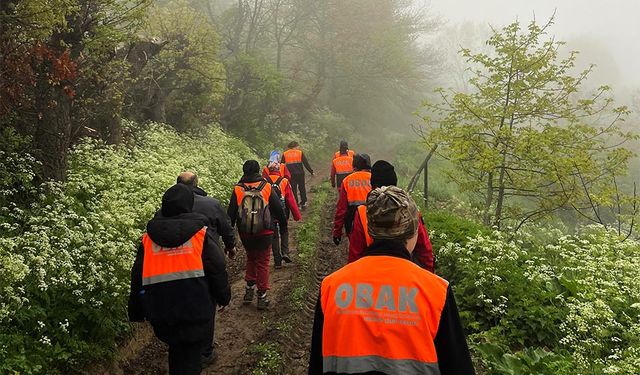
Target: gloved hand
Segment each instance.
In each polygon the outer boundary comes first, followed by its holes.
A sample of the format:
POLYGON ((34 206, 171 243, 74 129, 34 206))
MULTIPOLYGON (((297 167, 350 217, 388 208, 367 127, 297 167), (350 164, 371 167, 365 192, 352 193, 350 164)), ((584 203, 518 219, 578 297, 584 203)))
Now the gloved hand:
POLYGON ((335 237, 334 235, 333 240, 333 241, 336 246, 340 245, 342 236, 335 237))
POLYGON ((230 259, 234 259, 236 254, 236 249, 234 246, 233 248, 225 249, 225 252, 229 258, 230 259))

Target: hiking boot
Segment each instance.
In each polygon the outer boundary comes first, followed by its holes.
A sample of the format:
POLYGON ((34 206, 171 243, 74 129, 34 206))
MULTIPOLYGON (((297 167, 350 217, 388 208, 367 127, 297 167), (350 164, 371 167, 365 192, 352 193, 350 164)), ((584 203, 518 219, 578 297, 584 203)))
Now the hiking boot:
POLYGON ((305 201, 304 203, 302 203, 299 205, 301 209, 305 209, 307 205, 305 201))
POLYGON ((282 269, 282 264, 275 264, 275 269, 282 269))
POLYGON ((254 298, 255 291, 252 285, 250 288, 248 285, 245 289, 245 294, 243 298, 243 303, 245 304, 251 304, 254 298))
POLYGON ((262 295, 258 295, 257 309, 260 310, 266 310, 269 306, 270 302, 267 297, 267 293, 265 291, 262 295))
POLYGON ((201 358, 201 369, 203 369, 203 370, 213 364, 217 360, 218 356, 217 352, 213 351, 210 355, 206 356, 203 355, 201 358))
POLYGON ((286 263, 292 263, 292 260, 288 254, 284 254, 283 256, 282 254, 282 260, 286 263))

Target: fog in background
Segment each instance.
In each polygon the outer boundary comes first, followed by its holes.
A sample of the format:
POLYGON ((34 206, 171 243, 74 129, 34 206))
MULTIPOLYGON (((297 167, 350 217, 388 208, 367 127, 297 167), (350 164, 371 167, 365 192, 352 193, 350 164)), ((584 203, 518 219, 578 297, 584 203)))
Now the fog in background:
MULTIPOLYGON (((430 14, 444 21, 443 30, 462 29, 468 34, 482 34, 484 28, 489 25, 498 28, 517 20, 525 25, 535 17, 538 23, 544 23, 556 12, 555 24, 550 28, 550 34, 555 35, 557 40, 565 41, 569 50, 579 50, 578 62, 579 68, 586 68, 590 62, 598 65, 589 80, 590 85, 608 84, 612 86, 619 100, 626 101, 628 94, 640 88, 640 0, 610 0, 606 1, 594 0, 433 0, 429 1, 415 0, 421 6, 427 5, 430 14)), ((449 44, 448 48, 454 48, 453 44, 469 40, 470 36, 449 40, 441 33, 442 43, 449 44)), ((478 41, 467 47, 482 46, 482 41, 486 35, 479 35, 478 41)), ((450 78, 445 71, 443 75, 444 79, 450 78)))

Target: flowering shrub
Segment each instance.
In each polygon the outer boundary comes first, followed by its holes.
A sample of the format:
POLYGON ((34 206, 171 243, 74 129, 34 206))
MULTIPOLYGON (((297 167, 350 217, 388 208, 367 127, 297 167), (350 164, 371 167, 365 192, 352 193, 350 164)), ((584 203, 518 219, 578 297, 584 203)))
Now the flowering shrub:
POLYGON ((93 140, 87 140, 73 150, 66 184, 48 183, 38 188, 37 199, 25 208, 12 204, 1 208, 5 220, 0 229, 0 373, 66 373, 90 360, 103 360, 113 354, 117 340, 127 332, 126 303, 129 286, 129 274, 137 243, 146 223, 159 207, 162 194, 174 182, 179 171, 192 170, 198 174, 203 188, 224 202, 228 199, 231 187, 241 175, 243 160, 253 156, 248 147, 212 126, 204 137, 195 138, 179 134, 165 126, 154 124, 140 134, 134 143, 125 147, 108 146, 93 140))
POLYGON ((637 374, 640 364, 640 243, 631 240, 623 241, 616 234, 597 227, 586 227, 579 235, 570 236, 545 228, 534 227, 514 238, 507 238, 507 234, 500 232, 470 236, 464 244, 450 242, 437 251, 439 272, 451 281, 461 310, 461 316, 470 335, 472 345, 486 367, 494 373, 505 374, 637 374), (538 235, 540 231, 550 232, 543 236, 538 235))

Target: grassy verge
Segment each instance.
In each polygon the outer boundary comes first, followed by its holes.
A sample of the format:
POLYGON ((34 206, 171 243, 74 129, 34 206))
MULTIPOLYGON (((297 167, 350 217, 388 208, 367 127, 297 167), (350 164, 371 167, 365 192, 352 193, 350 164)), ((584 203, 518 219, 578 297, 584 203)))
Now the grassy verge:
POLYGON ((259 358, 252 372, 255 375, 282 373, 284 364, 284 359, 280 344, 285 338, 289 337, 296 323, 295 318, 304 307, 305 301, 312 288, 314 279, 312 267, 315 257, 317 246, 322 234, 322 215, 326 207, 326 203, 331 195, 330 185, 326 182, 311 189, 314 195, 312 204, 302 224, 298 227, 296 235, 296 242, 298 250, 298 257, 297 261, 300 266, 300 270, 294 278, 290 298, 286 299, 288 313, 279 318, 275 323, 265 322, 268 327, 275 327, 268 340, 253 345, 251 351, 259 358))

